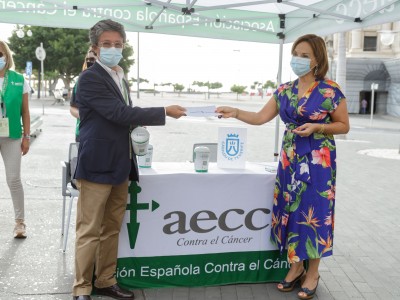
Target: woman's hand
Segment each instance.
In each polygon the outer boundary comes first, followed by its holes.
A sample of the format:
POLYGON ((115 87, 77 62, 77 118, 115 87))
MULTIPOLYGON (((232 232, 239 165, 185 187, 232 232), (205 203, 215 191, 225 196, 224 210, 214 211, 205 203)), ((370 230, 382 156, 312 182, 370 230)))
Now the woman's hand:
POLYGON ((219 108, 218 106, 215 112, 221 115, 217 116, 220 118, 236 118, 238 117, 239 109, 227 106, 220 106, 219 108))
POLYGON ((307 137, 314 133, 319 131, 321 128, 321 124, 311 123, 306 123, 292 130, 293 133, 297 134, 302 137, 307 137))
POLYGON ((30 146, 30 140, 25 138, 22 138, 21 147, 21 151, 23 156, 24 155, 28 153, 30 146))

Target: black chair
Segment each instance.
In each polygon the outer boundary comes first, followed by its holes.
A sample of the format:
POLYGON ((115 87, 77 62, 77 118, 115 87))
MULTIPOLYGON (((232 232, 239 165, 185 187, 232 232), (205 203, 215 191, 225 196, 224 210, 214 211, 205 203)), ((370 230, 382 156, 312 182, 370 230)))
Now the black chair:
POLYGON ((79 196, 79 191, 78 191, 74 182, 73 175, 74 174, 77 162, 78 151, 79 143, 70 143, 69 148, 68 161, 61 161, 62 169, 62 193, 63 199, 62 218, 61 235, 64 236, 63 244, 62 248, 64 253, 66 250, 67 242, 70 224, 70 220, 72 208, 73 200, 79 196), (67 222, 65 225, 65 218, 66 200, 69 196, 69 204, 67 216, 67 222))

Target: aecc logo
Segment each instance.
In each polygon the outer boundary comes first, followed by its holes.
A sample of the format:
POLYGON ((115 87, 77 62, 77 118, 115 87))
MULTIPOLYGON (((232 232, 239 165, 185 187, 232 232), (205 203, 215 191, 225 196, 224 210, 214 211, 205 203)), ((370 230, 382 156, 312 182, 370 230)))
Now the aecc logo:
MULTIPOLYGON (((163 232, 170 235, 175 233, 184 234, 193 231, 197 233, 207 233, 213 231, 218 227, 220 230, 228 232, 236 231, 244 226, 249 230, 255 231, 262 230, 270 225, 267 223, 260 225, 255 225, 255 219, 260 220, 259 216, 255 217, 260 213, 266 215, 270 215, 270 210, 266 208, 257 208, 247 212, 242 209, 230 209, 223 212, 218 216, 212 211, 208 210, 203 210, 196 212, 191 216, 187 216, 186 212, 180 211, 174 211, 167 213, 164 217, 165 220, 171 220, 173 221, 163 226, 163 232)), ((264 216, 263 220, 268 220, 264 216)))

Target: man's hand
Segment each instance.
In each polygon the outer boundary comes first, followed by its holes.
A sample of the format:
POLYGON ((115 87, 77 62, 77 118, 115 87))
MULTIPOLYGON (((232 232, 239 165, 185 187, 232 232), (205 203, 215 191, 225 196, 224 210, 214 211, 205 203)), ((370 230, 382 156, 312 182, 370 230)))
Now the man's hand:
POLYGON ((182 107, 178 105, 170 105, 172 106, 168 106, 164 109, 166 109, 166 115, 170 117, 176 118, 177 119, 183 116, 186 116, 185 112, 186 112, 185 108, 182 107))

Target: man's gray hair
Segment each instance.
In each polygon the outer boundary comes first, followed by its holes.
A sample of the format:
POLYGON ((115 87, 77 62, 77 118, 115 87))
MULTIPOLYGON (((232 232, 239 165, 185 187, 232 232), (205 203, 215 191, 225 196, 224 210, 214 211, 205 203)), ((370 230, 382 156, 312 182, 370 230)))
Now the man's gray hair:
POLYGON ((123 25, 110 19, 106 19, 108 20, 102 20, 98 22, 90 29, 89 36, 90 41, 92 45, 97 45, 98 43, 99 38, 102 33, 108 31, 116 31, 122 36, 124 44, 126 41, 126 34, 123 25))

